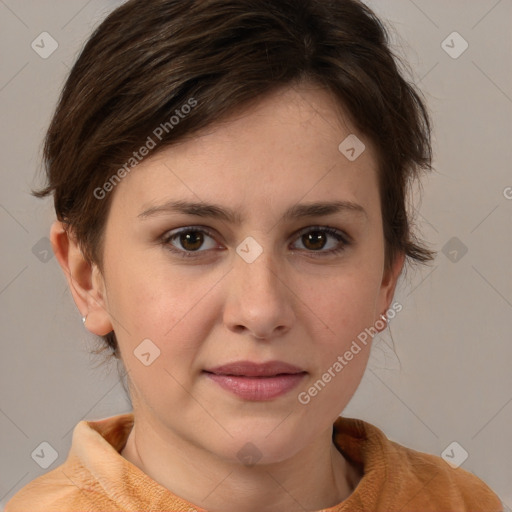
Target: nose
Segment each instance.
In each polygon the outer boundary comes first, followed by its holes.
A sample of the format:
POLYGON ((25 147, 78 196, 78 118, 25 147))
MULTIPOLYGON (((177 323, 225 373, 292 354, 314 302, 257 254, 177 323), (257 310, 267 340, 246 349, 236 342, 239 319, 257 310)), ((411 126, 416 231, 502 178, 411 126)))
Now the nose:
POLYGON ((226 302, 224 310, 224 323, 229 329, 238 334, 247 334, 261 340, 268 340, 284 334, 291 329, 295 318, 293 306, 294 296, 293 287, 285 267, 285 262, 276 261, 277 257, 268 250, 264 250, 252 261, 237 254, 235 255, 233 268, 228 275, 226 302))

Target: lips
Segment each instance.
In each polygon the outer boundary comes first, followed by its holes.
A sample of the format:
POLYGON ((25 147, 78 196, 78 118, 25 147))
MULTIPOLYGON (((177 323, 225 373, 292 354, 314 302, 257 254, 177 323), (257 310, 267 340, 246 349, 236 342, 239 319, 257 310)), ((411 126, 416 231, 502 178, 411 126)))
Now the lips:
POLYGON ((265 401, 275 399, 288 393, 302 382, 306 375, 306 371, 294 365, 280 361, 272 361, 264 363, 257 363, 249 361, 239 361, 216 367, 204 371, 206 377, 218 385, 223 389, 244 400, 253 401, 265 401))
POLYGON ((231 376, 258 377, 273 377, 279 375, 291 375, 295 374, 306 373, 303 369, 288 363, 280 361, 271 361, 264 363, 257 363, 249 361, 239 361, 227 364, 204 370, 205 372, 218 375, 231 376))

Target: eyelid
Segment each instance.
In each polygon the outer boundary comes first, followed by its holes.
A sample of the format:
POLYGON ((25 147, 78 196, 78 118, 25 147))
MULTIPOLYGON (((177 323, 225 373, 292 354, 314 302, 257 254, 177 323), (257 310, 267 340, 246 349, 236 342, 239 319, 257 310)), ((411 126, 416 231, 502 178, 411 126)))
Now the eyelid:
POLYGON ((295 234, 294 233, 295 238, 296 238, 306 233, 314 231, 322 231, 327 232, 333 236, 339 236, 347 245, 353 242, 353 238, 349 236, 347 232, 338 228, 328 225, 313 225, 304 228, 300 230, 295 234))

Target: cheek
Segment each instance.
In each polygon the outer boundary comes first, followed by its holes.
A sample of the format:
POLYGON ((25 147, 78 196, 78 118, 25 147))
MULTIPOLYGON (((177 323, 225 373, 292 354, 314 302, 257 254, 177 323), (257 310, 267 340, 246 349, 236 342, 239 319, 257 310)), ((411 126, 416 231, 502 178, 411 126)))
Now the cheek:
POLYGON ((374 324, 377 318, 375 313, 380 289, 380 275, 373 269, 362 265, 354 268, 340 268, 338 272, 332 271, 330 276, 320 280, 312 281, 305 281, 302 286, 303 290, 302 296, 305 303, 309 305, 311 311, 318 319, 324 333, 320 338, 329 343, 339 344, 355 337, 364 329, 374 324))
POLYGON ((349 398, 359 383, 369 358, 372 337, 376 334, 375 323, 378 319, 376 309, 380 285, 380 275, 375 269, 379 265, 366 265, 362 263, 358 266, 342 269, 336 275, 332 274, 330 278, 303 283, 303 298, 309 309, 308 315, 311 320, 310 329, 310 336, 315 346, 314 356, 319 373, 316 377, 328 383, 329 391, 324 394, 324 399, 330 396, 332 400, 344 402, 345 398, 349 398), (330 375, 321 376, 330 369, 330 375))
POLYGON ((200 349, 201 340, 206 336, 205 329, 207 320, 201 314, 204 308, 197 307, 201 297, 198 292, 191 292, 191 287, 177 277, 176 279, 164 279, 151 273, 142 279, 133 271, 130 280, 117 280, 112 283, 115 293, 113 297, 117 325, 115 329, 121 352, 121 357, 135 389, 132 398, 138 402, 139 400, 158 410, 170 407, 186 407, 186 397, 183 393, 183 386, 189 389, 194 367, 194 356, 200 349))
POLYGON ((299 408, 310 417, 327 417, 332 416, 333 420, 340 414, 352 397, 361 381, 369 358, 372 338, 374 334, 376 297, 378 290, 378 280, 370 273, 348 273, 327 281, 321 286, 309 286, 310 293, 307 302, 314 314, 308 313, 313 326, 319 326, 309 329, 313 347, 309 352, 316 372, 299 391, 298 398, 299 408))
POLYGON ((109 302, 113 319, 114 329, 125 357, 133 359, 133 353, 144 340, 148 339, 161 351, 153 366, 164 365, 184 376, 191 364, 194 356, 203 340, 206 339, 214 321, 215 310, 211 301, 214 294, 208 292, 219 281, 220 275, 199 275, 198 270, 188 269, 179 266, 172 272, 161 265, 154 265, 149 269, 135 262, 126 261, 111 274, 109 284, 109 302))

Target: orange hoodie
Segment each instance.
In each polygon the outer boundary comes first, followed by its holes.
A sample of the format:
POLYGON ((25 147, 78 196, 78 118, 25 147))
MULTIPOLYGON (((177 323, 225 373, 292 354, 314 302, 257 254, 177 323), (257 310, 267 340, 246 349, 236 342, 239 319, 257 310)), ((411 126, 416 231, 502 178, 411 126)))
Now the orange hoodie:
MULTIPOLYGON (((99 512, 140 511, 207 512, 166 489, 120 455, 134 422, 133 413, 119 415, 96 421, 80 421, 74 429, 72 444, 67 460, 63 464, 32 481, 15 494, 6 505, 5 512, 99 512)), ((319 512, 500 512, 504 509, 499 499, 479 478, 460 468, 454 469, 439 457, 409 449, 389 440, 378 428, 361 420, 340 417, 334 422, 333 441, 344 456, 361 465, 364 475, 351 496, 337 505, 319 512)))

